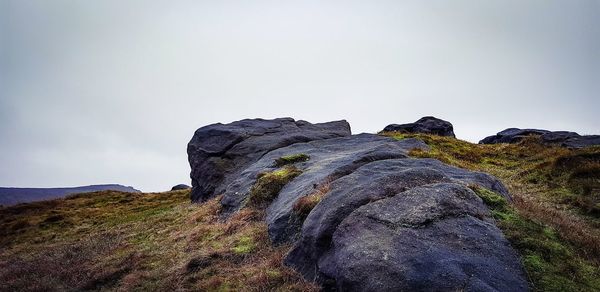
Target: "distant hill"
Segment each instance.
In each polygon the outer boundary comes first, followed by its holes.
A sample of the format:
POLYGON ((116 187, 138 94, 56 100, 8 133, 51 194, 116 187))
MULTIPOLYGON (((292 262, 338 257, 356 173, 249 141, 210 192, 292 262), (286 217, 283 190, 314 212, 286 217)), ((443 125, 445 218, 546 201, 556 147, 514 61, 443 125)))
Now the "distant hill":
POLYGON ((0 205, 7 206, 22 203, 46 200, 64 197, 71 194, 92 192, 108 190, 139 193, 140 191, 132 187, 115 184, 107 184, 103 185, 95 185, 75 187, 55 188, 22 188, 0 187, 0 205))

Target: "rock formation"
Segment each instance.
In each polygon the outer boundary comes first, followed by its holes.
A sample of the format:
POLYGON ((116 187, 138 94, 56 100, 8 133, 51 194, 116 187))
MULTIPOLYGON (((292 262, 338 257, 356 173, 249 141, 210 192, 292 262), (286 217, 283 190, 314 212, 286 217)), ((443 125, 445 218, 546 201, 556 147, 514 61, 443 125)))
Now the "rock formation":
POLYGON ((341 121, 318 124, 312 124, 305 121, 294 121, 291 117, 271 120, 255 119, 243 120, 224 125, 219 123, 200 128, 196 131, 187 148, 188 158, 192 171, 191 176, 193 189, 192 194, 192 201, 203 201, 213 196, 220 194, 225 190, 220 186, 226 186, 231 179, 237 177, 240 171, 269 151, 296 143, 346 136, 351 134, 349 124, 345 121, 341 121))
MULTIPOLYGON (((499 180, 487 174, 469 171, 444 164, 437 160, 409 158, 408 151, 417 148, 427 150, 428 146, 419 139, 396 139, 370 134, 350 135, 349 126, 343 121, 315 125, 290 119, 246 120, 226 125, 217 124, 198 129, 188 147, 193 183, 192 201, 198 201, 222 194, 222 215, 224 219, 252 202, 258 180, 267 176, 276 177, 287 170, 294 170, 282 186, 279 180, 275 195, 267 204, 265 218, 272 244, 290 243, 293 247, 285 259, 285 263, 326 288, 353 291, 526 291, 528 287, 518 256, 496 226, 485 204, 468 186, 475 185, 491 190, 510 200, 509 192, 499 180)), ((452 125, 448 127, 429 126, 429 133, 452 135, 452 125)), ((421 124, 439 124, 430 118, 422 118, 421 124)), ((420 131, 426 131, 420 126, 413 126, 420 131)))
POLYGON ((539 136, 542 143, 550 145, 556 145, 571 148, 580 148, 597 145, 600 145, 600 135, 580 135, 576 132, 562 131, 552 131, 537 129, 528 129, 510 128, 499 132, 495 135, 487 137, 478 142, 481 144, 515 143, 518 143, 526 137, 533 136, 539 136))
POLYGON ((451 123, 434 117, 428 116, 420 119, 413 123, 403 124, 392 124, 387 126, 382 130, 388 132, 393 131, 409 133, 420 133, 433 134, 441 136, 445 136, 456 137, 453 131, 453 127, 451 123))
POLYGON ((171 191, 182 190, 191 189, 191 187, 185 184, 180 184, 173 186, 171 189, 171 191))

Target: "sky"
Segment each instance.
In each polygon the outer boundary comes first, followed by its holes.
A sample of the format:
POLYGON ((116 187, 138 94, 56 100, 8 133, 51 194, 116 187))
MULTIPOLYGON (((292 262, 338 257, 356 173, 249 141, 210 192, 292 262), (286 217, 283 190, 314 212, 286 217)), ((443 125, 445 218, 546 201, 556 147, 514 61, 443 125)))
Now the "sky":
POLYGON ((511 126, 577 131, 582 134, 600 134, 600 0, 565 0, 345 1, 260 1, 109 0, 95 1, 65 0, 0 0, 0 186, 45 187, 116 183, 133 186, 144 191, 163 191, 178 183, 190 183, 186 147, 195 130, 204 125, 250 118, 290 117, 315 122, 347 119, 354 133, 378 131, 390 123, 409 123, 429 114, 452 122, 458 138, 474 142, 511 126))

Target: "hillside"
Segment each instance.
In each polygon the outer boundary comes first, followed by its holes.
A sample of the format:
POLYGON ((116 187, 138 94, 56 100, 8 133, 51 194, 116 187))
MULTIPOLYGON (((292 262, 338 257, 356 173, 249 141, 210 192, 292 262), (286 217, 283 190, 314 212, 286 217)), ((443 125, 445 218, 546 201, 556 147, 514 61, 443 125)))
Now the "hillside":
MULTIPOLYGON (((108 191, 77 195, 51 201, 0 208, 0 289, 8 291, 21 290, 134 290, 305 291, 318 290, 320 286, 304 279, 307 272, 295 265, 293 254, 298 252, 298 243, 307 242, 307 226, 337 195, 350 190, 351 181, 361 182, 361 172, 366 172, 372 181, 396 162, 425 164, 452 176, 452 181, 463 181, 485 204, 490 211, 479 210, 478 201, 467 197, 472 191, 457 189, 460 185, 437 182, 431 175, 423 176, 413 167, 400 172, 412 175, 419 174, 414 180, 434 180, 436 184, 408 189, 404 196, 394 196, 378 201, 393 205, 395 200, 405 200, 390 212, 402 211, 402 206, 420 204, 419 197, 428 196, 422 190, 431 190, 435 193, 449 194, 455 189, 461 192, 457 212, 477 212, 472 215, 447 216, 432 222, 442 224, 448 220, 472 220, 464 224, 477 224, 479 219, 493 233, 496 224, 519 256, 512 264, 523 266, 529 289, 536 291, 596 291, 600 289, 600 147, 574 149, 545 145, 532 136, 514 144, 474 144, 446 136, 384 132, 378 135, 358 135, 292 145, 277 145, 278 150, 262 153, 256 162, 237 161, 247 166, 242 174, 236 174, 229 186, 236 186, 235 191, 225 189, 212 196, 207 192, 191 195, 189 190, 145 194, 108 191), (299 190, 303 183, 334 167, 341 167, 345 175, 319 187, 293 204, 294 216, 282 226, 273 214, 278 198, 299 190), (246 180, 251 182, 246 200, 233 200, 246 180), (362 161, 351 169, 345 166, 345 155, 352 147, 352 162, 362 161), (507 188, 507 193, 494 179, 479 172, 488 173, 498 178, 507 188), (426 158, 433 158, 457 168, 448 168, 426 158), (202 199, 200 204, 190 203, 190 196, 202 199), (296 220, 304 221, 304 228, 300 231, 296 220), (280 155, 289 150, 298 155, 280 155), (471 203, 473 209, 460 209, 471 203), (401 158, 404 151, 412 158, 401 158), (365 154, 366 160, 355 159, 365 154), (386 158, 375 162, 374 157, 386 158), (417 201, 407 200, 413 196, 417 201)), ((376 207, 384 211, 385 206, 374 201, 357 209, 340 224, 333 240, 335 244, 345 243, 343 229, 364 224, 363 218, 374 218, 388 212, 368 213, 376 207)), ((354 229, 352 234, 354 243, 362 241, 363 229, 354 229)), ((371 193, 369 182, 365 181, 358 190, 371 193)), ((427 223, 415 231, 411 230, 401 232, 425 232, 431 225, 427 223)), ((494 239, 484 237, 478 244, 483 248, 494 239)), ((379 238, 371 238, 373 250, 377 250, 379 238)), ((336 125, 328 124, 327 128, 341 134, 336 125)), ((202 151, 220 152, 214 148, 203 146, 202 151)), ((478 253, 461 244, 472 256, 478 253)), ((443 201, 445 208, 454 201, 443 201)), ((233 137, 231 141, 241 142, 239 138, 233 137)), ((465 229, 450 229, 458 233, 465 229)))
POLYGON ((71 194, 93 192, 105 190, 109 190, 127 192, 141 192, 132 187, 115 184, 107 184, 103 185, 95 185, 75 187, 55 188, 26 188, 4 187, 0 187, 0 206, 8 206, 23 203, 48 200, 64 197, 71 194))

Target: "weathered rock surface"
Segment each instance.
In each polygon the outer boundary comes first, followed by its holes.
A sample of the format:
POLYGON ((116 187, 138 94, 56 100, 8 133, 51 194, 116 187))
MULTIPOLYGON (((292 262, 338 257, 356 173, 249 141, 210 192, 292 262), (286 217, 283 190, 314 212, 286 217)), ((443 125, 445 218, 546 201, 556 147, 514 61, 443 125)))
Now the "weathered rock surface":
MULTIPOLYGON (((300 238, 296 243, 286 259, 286 263, 298 270, 307 278, 314 279, 322 283, 335 282, 338 287, 348 290, 381 290, 385 287, 393 288, 396 281, 387 276, 388 283, 380 287, 358 287, 354 289, 343 283, 343 276, 331 272, 337 269, 341 271, 343 267, 332 268, 331 255, 337 253, 335 234, 340 232, 341 223, 363 206, 374 204, 373 202, 390 198, 404 196, 406 191, 422 186, 443 183, 461 184, 463 191, 476 197, 470 197, 470 204, 476 204, 479 211, 477 220, 491 221, 485 205, 465 185, 476 184, 508 196, 506 189, 498 180, 486 174, 472 172, 448 166, 434 159, 392 159, 374 162, 364 165, 351 174, 334 181, 324 199, 313 209, 304 222, 300 238)), ((443 212, 457 212, 452 205, 443 202, 438 205, 427 205, 427 208, 415 209, 405 216, 416 220, 437 208, 443 212)), ((380 210, 384 214, 393 208, 406 208, 400 204, 391 204, 399 201, 387 200, 387 207, 380 210)), ((355 271, 363 260, 358 257, 349 257, 357 262, 344 262, 340 265, 353 265, 355 271)), ((462 260, 466 262, 477 257, 485 257, 485 254, 465 255, 462 260)), ((432 192, 442 196, 452 196, 448 189, 442 189, 432 192)), ((505 241, 501 244, 507 244, 499 230, 494 229, 497 237, 505 241)), ((482 237, 475 239, 484 242, 493 239, 482 237)), ((419 231, 415 230, 416 238, 405 240, 418 240, 419 231)), ((372 249, 378 241, 374 241, 367 249, 372 249)), ((517 260, 514 253, 505 255, 517 260)), ((429 286, 427 290, 436 290, 436 286, 429 286)), ((479 266, 476 262, 468 262, 473 266, 479 266)), ((441 243, 449 239, 438 238, 441 243)), ((464 207, 467 211, 469 205, 465 203, 464 207)), ((428 196, 423 196, 423 204, 428 196)), ((490 242, 491 245, 497 245, 497 242, 490 242)), ((512 251, 508 245, 505 250, 512 251)), ((354 234, 359 230, 350 230, 354 234)), ((388 224, 381 221, 382 226, 388 224)), ((364 253, 371 253, 365 249, 364 253)), ((484 235, 472 235, 478 237, 484 235)))
POLYGON ((171 191, 182 190, 190 189, 191 187, 185 184, 180 184, 173 186, 171 190, 171 191))
POLYGON ((462 185, 447 183, 441 183, 414 188, 398 195, 368 204, 356 210, 342 222, 333 235, 332 245, 319 260, 317 266, 324 276, 335 281, 335 286, 341 291, 526 291, 527 285, 518 257, 500 231, 492 222, 488 211, 480 199, 469 189, 462 185))
POLYGON ((468 186, 474 184, 494 191, 510 200, 508 191, 499 180, 487 174, 469 171, 444 164, 437 160, 409 158, 407 153, 414 148, 428 149, 427 145, 418 139, 405 139, 398 141, 392 138, 369 134, 349 136, 349 127, 340 122, 313 125, 303 122, 304 129, 291 119, 270 120, 246 120, 226 125, 212 125, 198 130, 188 148, 194 183, 193 200, 201 200, 222 193, 223 219, 245 206, 260 173, 279 169, 287 162, 302 172, 285 185, 267 208, 265 218, 273 244, 288 242, 294 245, 284 262, 326 288, 353 291, 524 291, 528 289, 519 258, 494 223, 485 204, 468 186), (298 201, 316 192, 322 196, 306 214, 299 214, 295 207, 298 201))
POLYGON ((420 133, 433 134, 441 136, 446 136, 455 137, 453 130, 453 126, 451 123, 434 117, 428 116, 429 117, 424 117, 413 123, 403 124, 392 124, 385 127, 382 131, 393 131, 409 133, 420 133))
POLYGON ((296 237, 300 227, 294 215, 293 206, 301 197, 311 194, 319 186, 351 173, 361 166, 374 161, 396 158, 406 158, 409 150, 416 148, 426 149, 427 147, 422 141, 414 139, 406 139, 399 141, 386 137, 370 134, 359 134, 354 136, 301 143, 296 144, 269 152, 245 170, 227 187, 221 202, 227 214, 242 207, 248 197, 250 190, 260 172, 274 170, 274 161, 278 158, 289 155, 300 154, 306 154, 310 158, 306 161, 295 165, 301 169, 303 173, 285 186, 267 210, 267 221, 271 238, 276 243, 287 241, 296 237))
POLYGON ((283 118, 274 120, 250 119, 238 121, 228 124, 214 124, 200 128, 196 131, 187 148, 188 158, 190 165, 193 190, 191 196, 192 201, 202 201, 222 193, 229 180, 236 177, 240 171, 269 151, 296 143, 346 136, 351 135, 350 126, 346 121, 340 121, 318 124, 314 124, 304 121, 296 121, 290 118, 283 118))
POLYGON ((542 143, 552 145, 557 145, 570 148, 582 148, 591 146, 600 145, 600 135, 586 135, 582 136, 575 132, 563 131, 552 131, 536 129, 528 129, 510 128, 500 132, 495 135, 486 137, 479 142, 481 144, 515 143, 517 143, 529 136, 539 136, 542 143))

